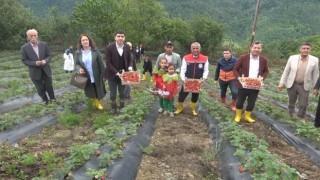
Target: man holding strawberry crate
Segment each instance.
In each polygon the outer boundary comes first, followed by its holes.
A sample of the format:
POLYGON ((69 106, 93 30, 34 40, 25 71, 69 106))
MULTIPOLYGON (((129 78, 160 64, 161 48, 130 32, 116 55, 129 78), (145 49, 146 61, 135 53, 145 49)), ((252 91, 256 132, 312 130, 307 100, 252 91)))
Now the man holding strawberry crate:
POLYGON ((266 78, 269 73, 268 64, 267 58, 260 55, 262 51, 262 43, 257 41, 253 43, 250 47, 250 54, 245 54, 240 56, 236 64, 233 69, 234 75, 238 79, 237 83, 238 91, 238 96, 236 104, 236 115, 234 121, 237 123, 239 123, 241 119, 242 111, 244 104, 247 98, 247 104, 244 118, 247 122, 252 123, 256 121, 251 118, 251 113, 254 108, 258 95, 260 87, 262 84, 261 82, 266 78), (259 87, 252 86, 257 83, 250 83, 251 86, 247 86, 250 82, 246 83, 247 80, 251 80, 253 79, 259 83, 259 87))
POLYGON ((173 113, 178 114, 182 113, 183 109, 183 104, 186 97, 187 97, 190 91, 192 94, 190 106, 193 115, 195 116, 199 113, 194 109, 196 109, 196 105, 199 97, 199 91, 205 79, 207 79, 209 72, 209 68, 208 57, 203 55, 200 53, 201 49, 201 47, 200 43, 196 42, 195 42, 191 44, 191 53, 183 57, 180 74, 180 77, 183 82, 183 84, 179 93, 178 102, 178 107, 176 111, 173 113), (192 83, 188 82, 188 79, 192 79, 195 81, 192 83), (193 85, 198 84, 198 87, 193 85))
POLYGON ((117 90, 119 91, 120 101, 120 105, 119 103, 120 111, 124 106, 124 102, 126 97, 125 94, 125 85, 122 84, 121 79, 122 73, 126 71, 132 71, 133 61, 131 55, 130 46, 124 43, 125 39, 125 32, 122 30, 118 30, 115 34, 114 39, 115 37, 115 42, 110 44, 105 49, 105 57, 106 63, 107 69, 106 67, 105 78, 109 80, 108 81, 110 93, 111 106, 111 110, 112 114, 117 112, 117 107, 116 100, 117 90))

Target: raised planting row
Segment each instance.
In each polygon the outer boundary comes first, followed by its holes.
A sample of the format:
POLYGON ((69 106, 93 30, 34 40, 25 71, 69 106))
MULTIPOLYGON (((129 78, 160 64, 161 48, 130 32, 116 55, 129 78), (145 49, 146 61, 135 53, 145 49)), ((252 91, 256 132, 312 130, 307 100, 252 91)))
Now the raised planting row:
MULTIPOLYGON (((286 107, 281 103, 283 102, 277 102, 277 99, 268 97, 260 96, 260 94, 268 94, 261 90, 259 94, 260 97, 258 99, 256 103, 256 110, 264 113, 276 120, 287 124, 294 128, 297 134, 303 137, 309 138, 313 139, 315 144, 319 144, 320 131, 316 128, 313 125, 313 119, 309 119, 306 123, 302 122, 299 118, 295 117, 291 118, 288 114, 286 107), (281 104, 283 106, 278 106, 281 104)), ((218 95, 216 88, 213 88, 213 80, 208 79, 207 83, 211 91, 215 91, 218 95)), ((271 97, 277 97, 276 94, 272 94, 273 96, 271 97)), ((315 115, 308 113, 311 117, 315 115)))
MULTIPOLYGON (((35 94, 36 90, 30 78, 29 79, 28 67, 22 63, 21 58, 20 52, 11 52, 12 54, 11 58, 6 59, 1 61, 0 57, 0 64, 1 69, 0 74, 0 99, 3 100, 9 98, 25 96, 29 96, 35 94), (19 56, 15 55, 18 54, 19 56)), ((63 69, 63 60, 62 55, 58 54, 53 56, 50 64, 53 74, 53 83, 54 89, 59 89, 63 87, 68 86, 70 81, 71 75, 70 73, 65 73, 63 69)))
MULTIPOLYGON (((310 172, 300 172, 284 163, 285 162, 291 162, 285 154, 292 154, 298 153, 298 157, 303 160, 309 157, 304 157, 298 152, 294 152, 293 148, 290 149, 290 145, 285 145, 286 149, 291 151, 284 154, 273 153, 269 152, 278 144, 282 145, 281 150, 283 150, 285 142, 284 141, 275 143, 276 133, 273 133, 274 138, 269 138, 271 134, 269 133, 273 131, 257 119, 255 123, 249 124, 245 122, 238 124, 233 122, 234 114, 229 109, 229 108, 222 105, 219 101, 215 100, 219 96, 216 94, 214 98, 208 96, 207 92, 202 92, 201 98, 201 102, 208 110, 214 119, 219 122, 219 125, 223 134, 223 139, 231 143, 236 149, 235 155, 241 159, 241 165, 239 166, 239 170, 243 170, 250 173, 254 179, 299 179, 300 175, 302 177, 307 176, 305 173, 307 173, 309 177, 316 177, 318 167, 314 165, 307 170, 314 170, 310 172), (254 134, 259 132, 259 136, 254 134), (268 140, 268 144, 266 140, 268 140)), ((274 151, 278 153, 282 151, 274 151)))
MULTIPOLYGON (((41 133, 24 139, 14 145, 4 144, 0 154, 1 160, 0 178, 8 179, 12 178, 23 179, 30 179, 36 177, 43 177, 49 179, 63 179, 64 177, 72 179, 73 175, 72 171, 82 166, 90 159, 98 156, 100 162, 98 169, 87 169, 88 176, 102 176, 115 159, 121 157, 126 144, 125 143, 136 131, 143 121, 143 117, 149 109, 150 105, 153 101, 153 97, 149 95, 149 91, 132 90, 133 101, 123 109, 123 113, 117 116, 109 114, 110 107, 107 105, 104 111, 93 110, 89 103, 87 109, 78 114, 75 114, 67 108, 58 115, 60 123, 52 125, 48 128, 45 128, 41 133), (108 147, 110 151, 103 152, 98 149, 104 147, 108 147)), ((83 94, 81 91, 78 95, 83 94)))
POLYGON ((16 110, 11 111, 4 113, 1 114, 0 119, 0 131, 8 130, 18 125, 27 123, 32 121, 33 119, 42 117, 48 115, 55 115, 59 112, 63 111, 66 109, 68 109, 74 105, 79 104, 83 104, 85 99, 86 99, 83 92, 80 90, 76 90, 78 91, 70 91, 66 92, 57 98, 57 100, 47 105, 45 105, 42 103, 28 104, 16 110))

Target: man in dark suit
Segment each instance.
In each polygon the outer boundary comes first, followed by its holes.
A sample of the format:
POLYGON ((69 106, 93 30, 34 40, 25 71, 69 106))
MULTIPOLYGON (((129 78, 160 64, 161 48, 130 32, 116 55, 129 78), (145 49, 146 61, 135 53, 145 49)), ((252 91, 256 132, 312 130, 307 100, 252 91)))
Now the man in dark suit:
POLYGON ((236 123, 240 122, 241 118, 242 111, 245 100, 247 99, 247 105, 244 118, 247 122, 252 123, 256 121, 251 118, 251 113, 254 108, 256 100, 258 96, 259 90, 243 88, 240 82, 242 76, 252 78, 259 78, 261 81, 265 79, 269 73, 268 67, 267 58, 260 55, 262 48, 262 42, 254 42, 250 47, 250 54, 245 54, 239 57, 239 58, 233 69, 234 74, 237 80, 236 84, 238 88, 238 96, 236 104, 236 115, 234 120, 236 123))
POLYGON ((46 43, 38 40, 38 32, 34 29, 30 29, 26 32, 27 38, 29 42, 25 44, 21 47, 22 58, 22 62, 28 67, 29 71, 29 75, 36 88, 39 95, 43 101, 47 104, 49 102, 48 95, 51 101, 55 99, 54 91, 52 84, 52 74, 50 66, 51 53, 46 43))
POLYGON ((124 43, 125 39, 125 32, 121 30, 118 30, 115 34, 115 42, 107 46, 105 50, 105 54, 106 66, 107 66, 105 75, 109 85, 112 113, 116 113, 117 106, 116 102, 117 88, 119 93, 120 99, 120 110, 124 107, 125 95, 125 85, 123 85, 122 86, 120 77, 122 72, 125 71, 132 71, 133 62, 131 56, 130 46, 124 43))

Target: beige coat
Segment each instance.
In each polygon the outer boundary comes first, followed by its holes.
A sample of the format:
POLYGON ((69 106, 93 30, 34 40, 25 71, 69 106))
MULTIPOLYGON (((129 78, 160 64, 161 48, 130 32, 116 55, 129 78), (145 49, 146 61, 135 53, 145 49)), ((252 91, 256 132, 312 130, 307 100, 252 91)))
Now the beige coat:
MULTIPOLYGON (((287 88, 291 88, 294 82, 297 72, 298 61, 300 57, 299 53, 298 55, 294 55, 290 56, 287 63, 283 73, 280 80, 280 84, 284 84, 287 88)), ((304 89, 309 92, 311 84, 313 83, 313 84, 317 82, 319 75, 318 61, 319 61, 317 57, 310 55, 309 56, 306 72, 304 78, 304 89)))

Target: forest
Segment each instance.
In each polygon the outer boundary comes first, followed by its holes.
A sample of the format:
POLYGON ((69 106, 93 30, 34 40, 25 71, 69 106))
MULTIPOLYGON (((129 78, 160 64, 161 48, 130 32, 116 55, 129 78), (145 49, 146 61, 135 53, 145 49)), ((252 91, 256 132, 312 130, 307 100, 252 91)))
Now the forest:
MULTIPOLYGON (((157 49, 165 40, 170 39, 177 43, 177 50, 182 53, 188 50, 188 44, 193 41, 199 41, 204 47, 203 51, 213 57, 222 46, 230 46, 240 53, 245 52, 251 33, 253 20, 257 1, 253 0, 204 0, 198 1, 188 0, 184 1, 170 0, 144 0, 140 1, 134 0, 124 0, 120 1, 110 0, 99 1, 95 0, 61 0, 57 1, 43 0, 5 0, 1 9, 2 19, 0 23, 1 31, 0 36, 2 40, 0 47, 4 49, 18 49, 25 40, 25 29, 29 27, 37 27, 41 33, 41 38, 54 46, 68 46, 75 43, 79 34, 85 32, 93 35, 94 39, 102 46, 113 40, 113 33, 116 29, 121 28, 127 31, 127 37, 135 44, 143 43, 152 49, 157 49)), ((315 44, 315 49, 318 49, 318 37, 320 26, 318 22, 320 5, 316 0, 304 1, 300 0, 296 1, 286 0, 280 1, 271 0, 262 1, 258 19, 255 39, 264 42, 267 51, 273 56, 282 58, 297 50, 297 45, 302 41, 309 40, 315 44)))

